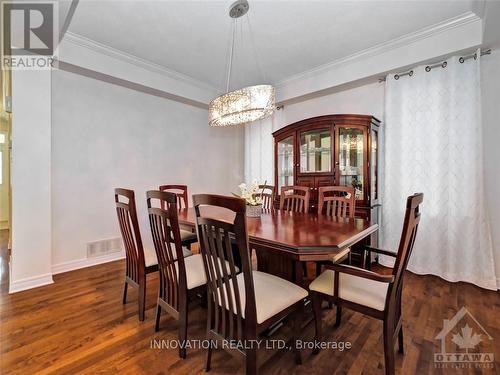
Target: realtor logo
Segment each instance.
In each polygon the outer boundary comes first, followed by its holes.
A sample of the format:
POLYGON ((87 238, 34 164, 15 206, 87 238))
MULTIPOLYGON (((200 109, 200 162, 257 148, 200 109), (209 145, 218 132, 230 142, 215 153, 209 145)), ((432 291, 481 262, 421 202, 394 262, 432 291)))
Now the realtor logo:
POLYGON ((8 69, 49 69, 53 66, 54 60, 54 52, 57 44, 58 32, 57 22, 58 18, 57 7, 57 2, 53 1, 38 1, 34 2, 24 1, 3 1, 1 8, 1 18, 2 22, 1 35, 2 67, 8 69))
POLYGON ((462 307, 452 319, 443 321, 443 328, 435 338, 441 341, 440 352, 434 354, 435 367, 444 368, 493 368, 494 364, 494 354, 491 352, 481 352, 482 346, 491 346, 493 339, 484 328, 465 307, 462 307), (447 347, 453 349, 447 352, 447 347))

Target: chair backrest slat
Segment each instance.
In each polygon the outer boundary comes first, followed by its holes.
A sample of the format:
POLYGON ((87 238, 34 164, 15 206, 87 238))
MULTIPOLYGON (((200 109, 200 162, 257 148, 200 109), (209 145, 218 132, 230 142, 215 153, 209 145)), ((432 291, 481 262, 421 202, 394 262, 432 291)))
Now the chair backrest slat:
POLYGON ((193 202, 196 210, 197 232, 206 273, 207 277, 209 300, 209 316, 208 320, 209 328, 225 338, 233 340, 244 340, 244 321, 256 322, 256 310, 250 254, 248 247, 248 237, 246 227, 246 207, 244 199, 202 194, 193 196, 193 202), (221 207, 231 211, 235 214, 233 223, 213 217, 205 210, 211 206, 221 207), (237 277, 236 253, 241 261, 241 270, 243 274, 243 280, 237 277), (245 310, 243 311, 242 302, 239 295, 239 290, 245 288, 245 310), (244 280, 244 285, 239 284, 244 280))
POLYGON ((182 291, 187 290, 187 279, 178 221, 178 209, 177 205, 178 197, 175 193, 164 191, 147 191, 146 196, 151 232, 157 257, 160 277, 160 288, 159 297, 173 308, 178 311, 181 300, 187 294, 182 291))
POLYGON ((271 210, 274 206, 275 194, 275 187, 271 185, 259 185, 259 192, 254 194, 253 196, 256 197, 260 197, 262 201, 262 205, 263 209, 271 210))
POLYGON ((318 213, 336 217, 348 218, 354 218, 355 212, 355 195, 354 188, 349 186, 325 186, 319 188, 318 193, 319 198, 318 205, 318 213))
POLYGON ((126 253, 126 276, 138 283, 141 276, 144 272, 145 266, 144 251, 137 216, 135 197, 134 191, 128 189, 116 188, 114 193, 116 210, 120 229, 126 253))
POLYGON ((390 308, 394 305, 394 301, 398 301, 401 297, 404 273, 411 255, 415 241, 421 214, 420 215, 419 209, 420 205, 423 201, 423 193, 416 193, 407 198, 407 203, 402 232, 397 255, 393 270, 394 282, 388 290, 388 297, 386 300, 386 308, 390 308))
POLYGON ((308 187, 298 186, 281 186, 280 205, 280 210, 295 212, 307 213, 309 208, 310 193, 310 189, 308 187))
POLYGON ((175 184, 169 184, 165 185, 160 185, 159 187, 159 191, 165 191, 175 193, 177 197, 177 205, 178 209, 187 208, 188 208, 188 190, 187 185, 175 184))

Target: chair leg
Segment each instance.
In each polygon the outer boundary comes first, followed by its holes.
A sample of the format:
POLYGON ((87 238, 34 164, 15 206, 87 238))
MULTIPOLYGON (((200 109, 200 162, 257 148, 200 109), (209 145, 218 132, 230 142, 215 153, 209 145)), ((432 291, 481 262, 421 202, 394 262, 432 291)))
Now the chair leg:
POLYGON ((123 297, 123 304, 126 304, 127 298, 128 284, 125 280, 124 286, 123 297))
POLYGON ((211 360, 213 348, 213 342, 211 341, 210 340, 209 345, 206 358, 205 371, 205 372, 209 372, 211 367, 211 360))
POLYGON ((404 354, 404 343, 403 330, 403 326, 401 325, 398 335, 398 339, 399 353, 404 354))
POLYGON ((155 320, 155 332, 158 332, 160 327, 160 323, 161 313, 162 309, 160 305, 158 304, 157 306, 155 320))
POLYGON ((395 369, 394 346, 394 330, 391 324, 384 320, 384 331, 383 335, 384 345, 385 369, 385 375, 395 375, 395 369))
POLYGON ((146 289, 146 280, 145 277, 143 281, 139 283, 139 296, 138 300, 139 306, 139 319, 140 321, 144 321, 145 315, 145 309, 146 289))
POLYGON ((302 264, 302 269, 303 275, 306 279, 308 276, 307 262, 301 262, 302 264))
POLYGON ((206 287, 202 290, 200 297, 200 307, 204 308, 205 310, 208 306, 208 291, 206 287))
POLYGON ((337 305, 336 318, 335 327, 339 327, 341 323, 342 311, 342 307, 339 305, 337 305))
POLYGON ((322 264, 320 262, 316 262, 316 277, 320 276, 321 274, 322 268, 322 264))
MULTIPOLYGON (((319 343, 321 339, 322 335, 322 322, 321 303, 321 299, 318 293, 313 292, 311 295, 313 310, 315 322, 315 343, 319 343)), ((317 354, 319 353, 319 349, 315 346, 313 350, 313 354, 317 354)))
POLYGON ((181 314, 179 324, 180 324, 179 329, 179 341, 180 345, 179 350, 179 357, 185 359, 187 354, 186 344, 187 338, 187 331, 188 321, 187 306, 185 306, 181 312, 181 314))
POLYGON ((254 348, 248 349, 246 350, 245 367, 246 368, 245 375, 257 375, 258 373, 257 358, 257 350, 254 346, 254 348))
POLYGON ((301 326, 303 319, 303 312, 304 308, 303 301, 301 301, 301 306, 295 311, 293 319, 293 326, 292 349, 294 353, 295 357, 295 361, 297 365, 302 365, 302 361, 301 350, 297 348, 297 341, 299 337, 301 330, 301 326))

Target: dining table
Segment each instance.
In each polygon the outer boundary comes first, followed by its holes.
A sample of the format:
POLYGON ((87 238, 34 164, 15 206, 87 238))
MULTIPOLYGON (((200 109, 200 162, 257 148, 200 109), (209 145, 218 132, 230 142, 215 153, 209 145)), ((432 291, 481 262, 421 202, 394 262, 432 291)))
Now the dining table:
MULTIPOLYGON (((263 210, 261 217, 247 217, 247 230, 250 249, 255 250, 257 259, 257 270, 269 273, 283 278, 300 285, 304 285, 304 271, 303 262, 318 261, 327 261, 346 248, 351 247, 362 242, 369 244, 372 236, 378 231, 378 224, 362 218, 346 218, 310 213, 300 213, 277 210, 263 210)), ((234 212, 220 207, 208 206, 201 206, 201 215, 230 222, 234 221, 234 212)), ((196 213, 193 207, 179 209, 178 218, 180 226, 186 229, 195 230, 196 222, 196 213)))

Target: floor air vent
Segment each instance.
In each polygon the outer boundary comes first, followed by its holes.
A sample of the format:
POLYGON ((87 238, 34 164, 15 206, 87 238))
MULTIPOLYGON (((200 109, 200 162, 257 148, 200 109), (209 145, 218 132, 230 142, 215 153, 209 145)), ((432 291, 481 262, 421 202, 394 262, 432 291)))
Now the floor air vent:
POLYGON ((87 243, 87 258, 91 258, 100 256, 112 253, 119 252, 123 250, 123 243, 121 238, 115 238, 111 239, 108 239, 97 241, 87 243))

